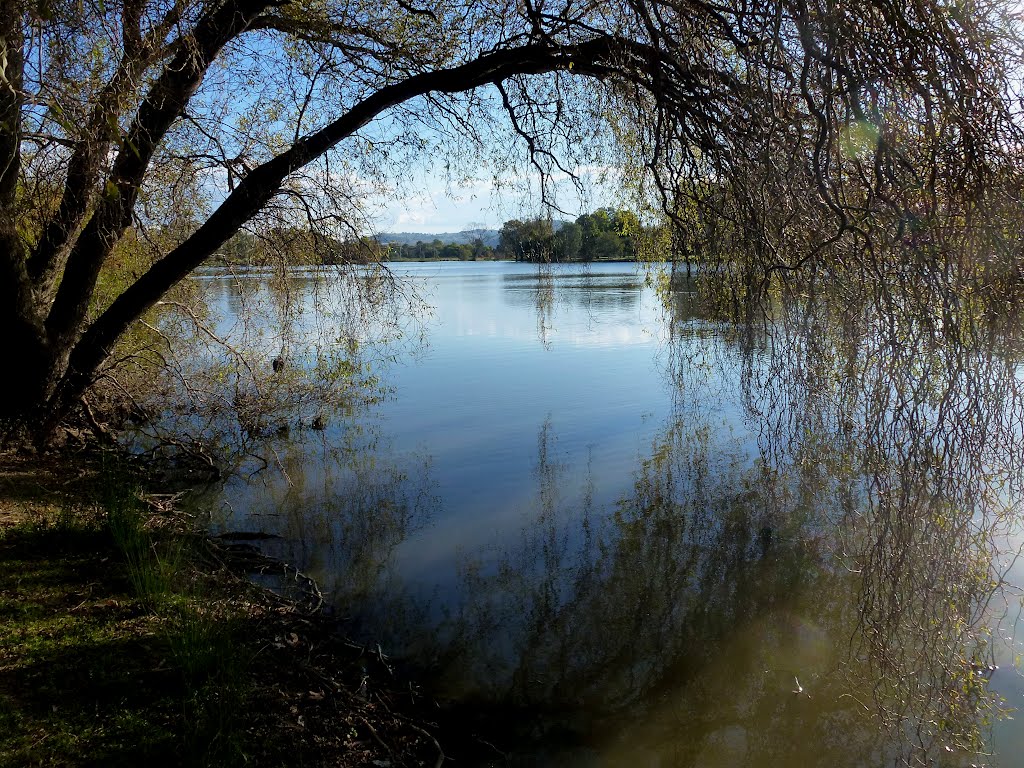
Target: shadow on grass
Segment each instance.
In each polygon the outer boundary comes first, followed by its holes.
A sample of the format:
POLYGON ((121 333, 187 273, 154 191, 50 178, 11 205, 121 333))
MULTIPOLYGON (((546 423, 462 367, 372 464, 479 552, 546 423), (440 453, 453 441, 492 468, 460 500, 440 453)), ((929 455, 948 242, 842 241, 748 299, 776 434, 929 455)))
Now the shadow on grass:
POLYGON ((121 474, 107 469, 85 476, 75 473, 76 491, 31 495, 32 482, 22 477, 13 497, 0 470, 0 766, 205 766, 268 765, 349 767, 367 765, 414 766, 444 762, 440 747, 432 735, 436 710, 428 699, 412 707, 409 681, 399 680, 382 658, 346 640, 337 622, 304 612, 260 589, 218 557, 216 546, 189 528, 182 517, 152 513, 121 474))
POLYGON ((231 765, 245 762, 238 721, 245 709, 245 655, 232 642, 239 629, 233 621, 216 621, 203 615, 196 599, 163 583, 159 601, 152 591, 141 594, 139 587, 152 585, 146 569, 164 569, 141 528, 135 530, 130 560, 108 523, 93 515, 59 516, 48 523, 36 519, 5 530, 0 537, 0 765, 231 765))

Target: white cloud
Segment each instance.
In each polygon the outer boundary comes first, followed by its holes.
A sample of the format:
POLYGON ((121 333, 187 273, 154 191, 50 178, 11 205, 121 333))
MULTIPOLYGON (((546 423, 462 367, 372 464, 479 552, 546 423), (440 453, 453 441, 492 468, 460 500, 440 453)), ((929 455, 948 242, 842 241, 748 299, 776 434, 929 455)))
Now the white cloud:
POLYGON ((428 215, 423 211, 402 211, 394 221, 394 226, 398 228, 413 227, 421 229, 426 225, 429 220, 428 215))
MULTIPOLYGON (((424 190, 398 200, 381 199, 379 206, 380 213, 376 220, 380 231, 412 231, 429 233, 452 232, 472 228, 498 228, 508 219, 533 215, 540 212, 539 176, 535 173, 505 175, 497 179, 479 178, 453 188, 438 179, 426 178, 424 190)), ((568 175, 560 172, 552 177, 549 192, 554 192, 558 205, 570 216, 575 212, 581 213, 601 206, 614 204, 614 185, 615 169, 605 166, 582 166, 574 171, 583 183, 584 191, 582 197, 568 175)))
POLYGON ((411 231, 433 233, 458 231, 476 226, 493 227, 501 226, 494 212, 492 197, 487 187, 474 183, 471 187, 448 190, 441 184, 433 183, 430 187, 419 194, 399 200, 385 203, 381 215, 377 218, 378 228, 383 231, 411 231))

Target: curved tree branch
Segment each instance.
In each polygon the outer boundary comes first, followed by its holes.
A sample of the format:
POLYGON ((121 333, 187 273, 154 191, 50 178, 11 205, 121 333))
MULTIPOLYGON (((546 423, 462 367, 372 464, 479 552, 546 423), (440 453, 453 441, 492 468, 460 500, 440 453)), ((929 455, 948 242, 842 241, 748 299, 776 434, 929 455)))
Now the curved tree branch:
POLYGON ((117 338, 167 291, 209 257, 250 218, 278 193, 282 182, 289 175, 318 158, 387 109, 430 92, 464 92, 517 75, 539 74, 570 69, 579 74, 602 79, 617 71, 621 58, 646 52, 639 46, 605 36, 572 46, 531 45, 487 54, 460 66, 417 75, 384 88, 360 102, 330 124, 294 143, 289 149, 257 167, 244 177, 214 212, 189 238, 161 259, 112 303, 85 333, 71 354, 70 367, 76 382, 62 393, 61 400, 74 399, 106 358, 117 338))

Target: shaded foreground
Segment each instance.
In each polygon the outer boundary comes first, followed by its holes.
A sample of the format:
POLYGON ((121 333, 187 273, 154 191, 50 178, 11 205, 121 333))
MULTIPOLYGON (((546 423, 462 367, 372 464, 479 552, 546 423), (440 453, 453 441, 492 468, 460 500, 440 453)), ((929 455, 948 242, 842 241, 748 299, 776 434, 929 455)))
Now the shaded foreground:
POLYGON ((120 470, 53 459, 6 457, 0 465, 0 765, 387 765, 440 765, 446 759, 435 736, 437 708, 394 670, 379 649, 371 651, 348 642, 329 619, 253 585, 241 572, 255 567, 250 550, 218 544, 193 531, 184 515, 173 508, 174 495, 138 495, 120 470))

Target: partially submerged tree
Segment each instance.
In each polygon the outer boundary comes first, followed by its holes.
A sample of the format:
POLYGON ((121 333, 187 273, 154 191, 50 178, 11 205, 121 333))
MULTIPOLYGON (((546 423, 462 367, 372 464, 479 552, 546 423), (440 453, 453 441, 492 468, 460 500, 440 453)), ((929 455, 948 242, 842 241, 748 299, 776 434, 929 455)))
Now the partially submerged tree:
POLYGON ((117 341, 168 292, 243 227, 304 224, 334 236, 363 222, 360 200, 400 180, 402 164, 441 148, 454 174, 508 158, 510 133, 543 180, 595 163, 625 163, 627 179, 687 230, 689 249, 747 266, 745 281, 822 264, 869 261, 885 248, 935 262, 948 260, 943 239, 970 230, 978 211, 1009 210, 1021 137, 1014 122, 1012 76, 1020 62, 1016 30, 1001 3, 928 0, 906 6, 880 0, 709 3, 702 0, 535 1, 465 0, 418 5, 408 0, 117 0, 113 2, 0 0, 0 316, 10 365, 0 416, 44 436, 72 409, 109 361, 117 341), (112 300, 97 292, 101 274, 133 248, 127 284, 112 300))

